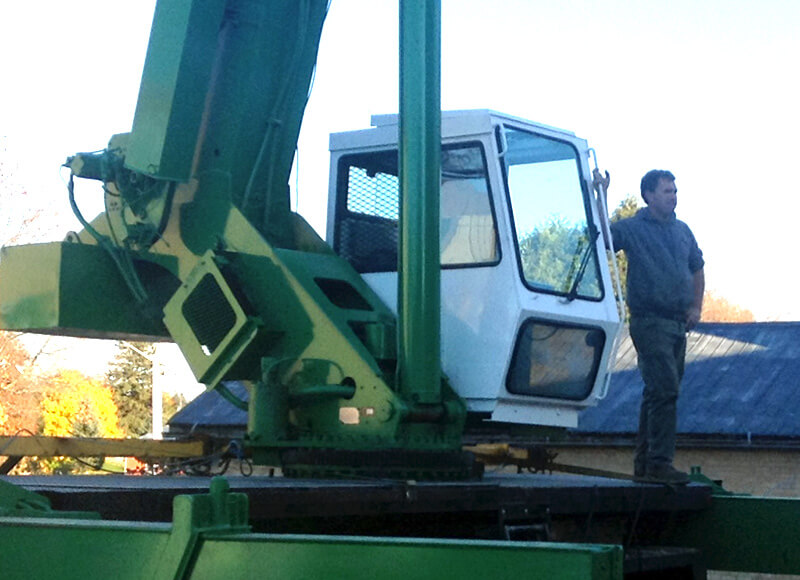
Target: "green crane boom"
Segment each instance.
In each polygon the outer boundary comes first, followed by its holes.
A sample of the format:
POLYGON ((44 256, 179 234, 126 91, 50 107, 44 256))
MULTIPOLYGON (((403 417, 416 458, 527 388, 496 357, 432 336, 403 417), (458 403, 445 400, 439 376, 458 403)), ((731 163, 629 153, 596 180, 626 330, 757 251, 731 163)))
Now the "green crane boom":
POLYGON ((248 443, 257 462, 284 465, 286 473, 388 473, 419 477, 463 477, 470 474, 469 459, 460 452, 460 437, 467 409, 443 378, 438 353, 438 189, 439 185, 438 2, 401 2, 403 51, 402 128, 402 255, 400 335, 395 317, 346 261, 335 254, 289 206, 288 180, 327 8, 327 0, 213 1, 183 0, 157 3, 132 132, 112 137, 106 151, 74 156, 67 161, 74 176, 104 181, 107 211, 86 225, 76 241, 5 248, 2 263, 2 327, 45 333, 176 341, 199 380, 244 407, 225 387, 225 380, 244 381, 249 391, 248 443))

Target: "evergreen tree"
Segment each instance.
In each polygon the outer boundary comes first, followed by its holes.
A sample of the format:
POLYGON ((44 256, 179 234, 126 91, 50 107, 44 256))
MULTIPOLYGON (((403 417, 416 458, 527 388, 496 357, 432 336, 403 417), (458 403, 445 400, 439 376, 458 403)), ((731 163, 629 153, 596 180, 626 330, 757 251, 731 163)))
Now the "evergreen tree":
POLYGON ((152 362, 146 357, 152 357, 156 347, 150 343, 134 342, 119 342, 118 350, 107 374, 107 382, 111 386, 114 401, 118 407, 120 427, 127 436, 140 437, 152 431, 152 362))

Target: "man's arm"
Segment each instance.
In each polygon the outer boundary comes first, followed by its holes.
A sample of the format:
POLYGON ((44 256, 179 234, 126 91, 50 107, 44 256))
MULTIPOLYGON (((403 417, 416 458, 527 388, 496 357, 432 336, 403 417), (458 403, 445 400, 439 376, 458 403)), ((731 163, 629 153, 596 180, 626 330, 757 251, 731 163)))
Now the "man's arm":
POLYGON ((693 303, 687 314, 686 328, 689 330, 695 327, 700 320, 705 286, 704 270, 702 268, 693 273, 693 280, 694 298, 693 303))

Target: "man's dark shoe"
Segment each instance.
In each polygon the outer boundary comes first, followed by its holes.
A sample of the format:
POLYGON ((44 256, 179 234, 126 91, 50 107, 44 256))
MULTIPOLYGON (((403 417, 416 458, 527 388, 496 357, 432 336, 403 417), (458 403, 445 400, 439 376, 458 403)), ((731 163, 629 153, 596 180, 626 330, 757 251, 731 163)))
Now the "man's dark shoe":
POLYGON ((669 464, 665 465, 649 466, 643 479, 645 481, 672 484, 689 484, 689 477, 687 473, 678 470, 669 464))

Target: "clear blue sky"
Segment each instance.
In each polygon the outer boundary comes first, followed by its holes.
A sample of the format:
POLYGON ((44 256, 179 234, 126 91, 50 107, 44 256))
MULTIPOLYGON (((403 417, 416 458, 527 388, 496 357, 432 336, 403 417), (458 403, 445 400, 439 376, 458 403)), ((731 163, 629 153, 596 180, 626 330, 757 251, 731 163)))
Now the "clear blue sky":
MULTIPOLYGON (((634 3, 620 0, 443 0, 442 104, 445 109, 490 108, 574 131, 596 148, 601 164, 612 173, 611 206, 628 194, 637 194, 640 175, 656 166, 674 171, 679 189, 678 215, 691 225, 706 256, 709 288, 754 312, 761 319, 800 319, 794 288, 800 188, 795 178, 795 144, 800 134, 800 89, 796 61, 800 51, 800 2, 793 0, 640 0, 634 3)), ((103 148, 111 134, 130 130, 154 1, 74 0, 69 3, 29 0, 4 4, 0 11, 0 49, 3 53, 0 129, 17 177, 35 200, 61 219, 52 238, 77 227, 69 213, 57 166, 72 152, 103 148)), ((371 114, 397 111, 397 3, 393 0, 333 0, 321 45, 316 80, 300 139, 299 211, 322 233, 328 170, 327 133, 365 127, 371 114)), ((100 207, 95 194, 85 189, 80 203, 87 208, 100 207)))

